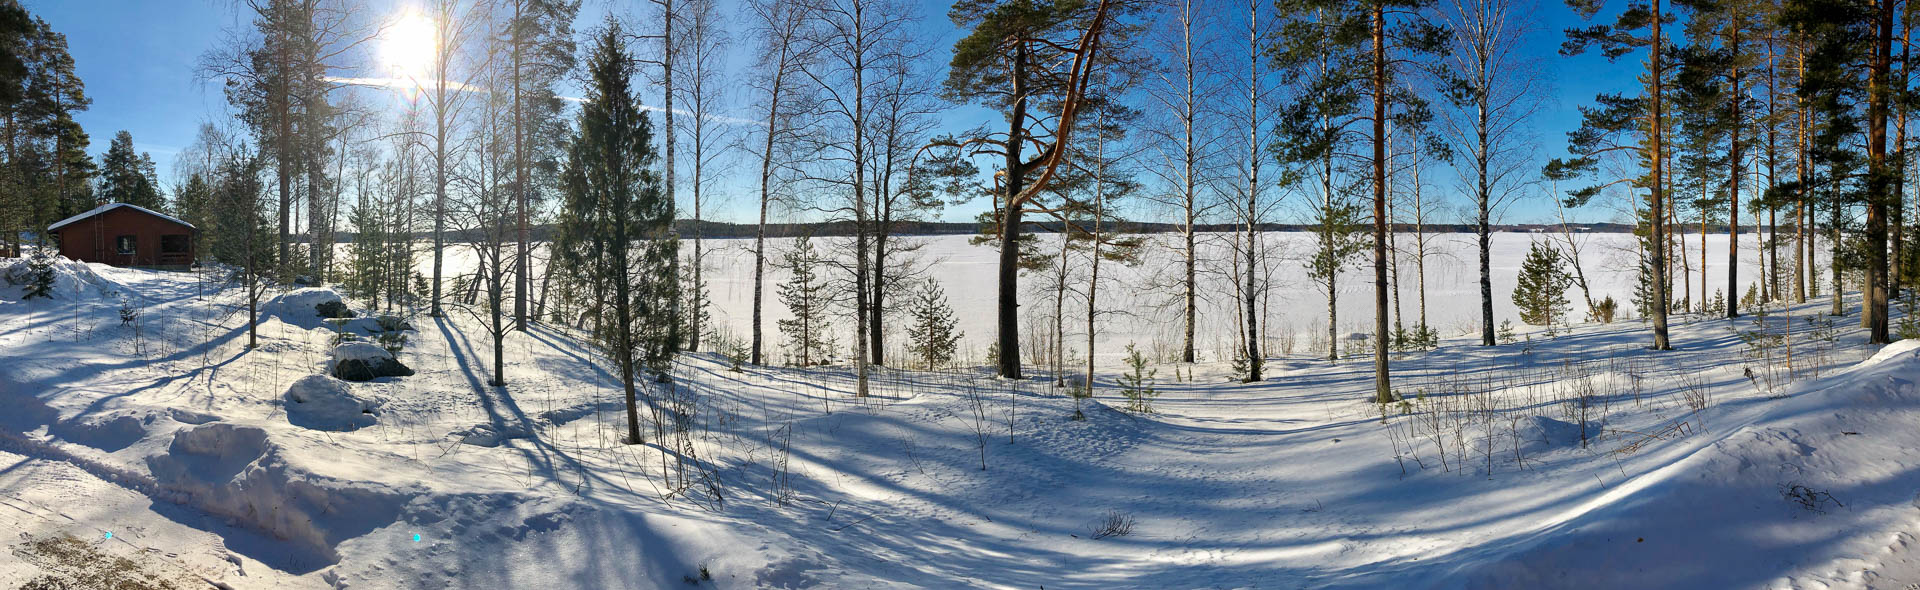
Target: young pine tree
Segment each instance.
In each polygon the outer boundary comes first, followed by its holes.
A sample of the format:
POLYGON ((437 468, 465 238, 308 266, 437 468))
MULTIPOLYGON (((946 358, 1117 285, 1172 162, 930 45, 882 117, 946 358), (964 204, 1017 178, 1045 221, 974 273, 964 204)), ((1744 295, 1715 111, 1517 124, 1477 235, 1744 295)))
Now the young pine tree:
POLYGON ((935 280, 928 278, 915 290, 907 311, 912 319, 908 331, 908 351, 928 369, 937 368, 952 360, 962 333, 956 330, 956 319, 943 291, 935 280))
POLYGON ((1570 303, 1564 294, 1571 285, 1571 278, 1564 267, 1561 253, 1545 241, 1536 241, 1530 247, 1529 253, 1523 262, 1512 298, 1520 313, 1521 320, 1530 325, 1552 325, 1566 315, 1570 303))
POLYGON ((805 235, 796 239, 792 249, 783 254, 781 266, 789 273, 789 278, 778 287, 778 297, 793 317, 777 322, 778 329, 786 339, 793 364, 808 366, 829 357, 833 344, 827 331, 830 300, 828 283, 820 274, 820 267, 824 262, 805 235))

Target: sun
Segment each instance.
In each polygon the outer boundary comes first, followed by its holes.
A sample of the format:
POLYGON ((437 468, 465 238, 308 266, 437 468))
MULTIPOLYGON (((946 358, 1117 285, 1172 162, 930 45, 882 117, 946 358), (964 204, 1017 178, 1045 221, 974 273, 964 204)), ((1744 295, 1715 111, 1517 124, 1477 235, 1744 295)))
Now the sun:
POLYGON ((432 78, 434 57, 436 50, 436 33, 433 21, 417 10, 409 8, 398 15, 391 21, 382 36, 380 47, 381 58, 390 76, 398 80, 404 81, 411 92, 427 82, 432 78))

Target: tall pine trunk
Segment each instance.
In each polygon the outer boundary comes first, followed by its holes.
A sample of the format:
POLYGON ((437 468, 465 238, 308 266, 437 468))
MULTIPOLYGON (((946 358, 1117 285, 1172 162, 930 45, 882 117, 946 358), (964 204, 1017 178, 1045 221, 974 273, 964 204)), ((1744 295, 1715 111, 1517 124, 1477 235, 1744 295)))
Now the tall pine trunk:
POLYGON ((1651 235, 1656 237, 1651 255, 1654 298, 1652 325, 1654 336, 1652 349, 1667 350, 1671 348, 1668 332, 1668 289, 1666 273, 1666 225, 1661 214, 1665 204, 1664 193, 1665 184, 1663 139, 1664 115, 1663 85, 1664 69, 1662 54, 1663 49, 1662 0, 1653 0, 1651 9, 1652 46, 1649 52, 1651 119, 1649 127, 1649 142, 1652 185, 1650 189, 1651 235))
MULTIPOLYGON (((1740 199, 1739 188, 1742 181, 1741 141, 1741 129, 1744 124, 1742 106, 1745 97, 1741 93, 1741 69, 1739 61, 1741 48, 1739 11, 1736 6, 1732 12, 1733 16, 1728 48, 1732 56, 1730 69, 1731 95, 1730 105, 1729 194, 1729 236, 1726 295, 1727 299, 1725 314, 1727 318, 1739 317, 1738 269, 1739 265, 1738 249, 1740 199)), ((1706 268, 1703 262, 1703 275, 1706 268)))
POLYGON ((1373 52, 1372 75, 1373 109, 1373 148, 1375 323, 1374 351, 1375 355, 1375 403, 1387 403, 1394 401, 1389 381, 1388 330, 1388 299, 1386 193, 1386 137, 1387 63, 1385 29, 1385 14, 1383 5, 1376 3, 1372 10, 1372 33, 1373 52))

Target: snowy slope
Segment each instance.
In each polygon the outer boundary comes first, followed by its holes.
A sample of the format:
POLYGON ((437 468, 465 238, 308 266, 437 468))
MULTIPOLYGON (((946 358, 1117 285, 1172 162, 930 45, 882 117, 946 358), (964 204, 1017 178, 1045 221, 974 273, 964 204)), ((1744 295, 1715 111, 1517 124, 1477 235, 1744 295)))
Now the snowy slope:
POLYGON ((268 319, 258 348, 246 351, 239 294, 197 275, 88 267, 143 309, 135 325, 121 325, 117 296, 24 302, 0 293, 0 426, 0 527, 21 531, 0 554, 0 586, 15 586, 45 571, 20 553, 29 541, 67 534, 181 580, 202 578, 237 588, 590 587, 991 587, 1000 588, 1227 587, 1901 587, 1920 578, 1911 552, 1920 483, 1904 466, 1919 405, 1920 351, 1901 343, 1870 356, 1852 317, 1810 322, 1821 301, 1793 309, 1793 362, 1746 357, 1739 335, 1757 322, 1677 318, 1672 352, 1644 351, 1645 328, 1630 321, 1488 350, 1455 338, 1434 352, 1397 357, 1394 374, 1407 405, 1370 405, 1371 365, 1277 354, 1266 383, 1233 383, 1225 363, 1159 364, 1154 414, 1119 412, 1118 367, 1105 363, 1085 421, 1067 420, 1076 404, 1040 379, 1012 384, 977 371, 930 373, 881 370, 869 399, 854 399, 848 369, 734 368, 713 354, 687 355, 675 371, 681 387, 652 393, 690 402, 687 435, 626 447, 618 384, 579 335, 545 325, 507 338, 506 388, 489 387, 490 343, 468 313, 415 318, 400 359, 419 373, 363 383, 328 382, 373 411, 371 424, 351 431, 318 430, 287 414, 286 392, 324 372, 334 334, 268 319), (1791 484, 1832 495, 1809 511, 1780 493, 1791 484), (1132 521, 1130 534, 1094 539, 1096 526, 1111 514, 1132 521), (1577 440, 1581 401, 1586 400, 1589 441, 1577 440))

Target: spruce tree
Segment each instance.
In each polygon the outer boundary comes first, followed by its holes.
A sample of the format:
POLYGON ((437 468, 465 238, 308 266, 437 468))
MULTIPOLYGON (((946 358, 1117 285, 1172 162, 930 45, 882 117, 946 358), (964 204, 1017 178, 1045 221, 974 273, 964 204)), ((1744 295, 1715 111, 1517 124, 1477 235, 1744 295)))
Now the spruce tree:
POLYGON ((371 303, 377 303, 381 287, 384 283, 389 237, 386 223, 381 210, 363 194, 361 200, 351 211, 349 220, 355 236, 349 251, 349 265, 346 285, 348 296, 365 298, 371 303))
POLYGON ((907 311, 911 317, 911 323, 908 329, 908 351, 920 360, 925 369, 935 369, 952 360, 962 333, 955 329, 957 323, 952 310, 939 284, 931 278, 926 278, 915 290, 907 311))
POLYGON ((51 299, 54 282, 54 273, 52 269, 53 256, 46 248, 36 250, 29 260, 30 278, 22 298, 24 300, 39 298, 51 299))
MULTIPOLYGON (((555 245, 555 261, 572 282, 586 287, 575 291, 600 309, 592 335, 616 365, 623 385, 628 421, 627 444, 643 443, 639 428, 637 379, 644 370, 663 382, 680 342, 678 312, 677 243, 671 230, 675 206, 662 192, 651 122, 631 92, 636 59, 624 48, 622 28, 610 19, 596 39, 587 64, 588 84, 564 168, 559 238, 555 245)), ((656 412, 656 432, 661 431, 658 409, 650 395, 647 402, 656 412)))
POLYGON ((786 339, 792 362, 801 366, 807 366, 826 359, 834 345, 827 331, 830 300, 828 293, 829 285, 820 274, 820 266, 824 263, 808 238, 804 235, 796 239, 792 249, 783 254, 781 266, 789 273, 789 278, 778 286, 778 299, 788 308, 791 318, 778 321, 777 328, 786 339))
POLYGON ((1531 245, 1527 256, 1523 261, 1512 298, 1519 311, 1521 320, 1530 325, 1551 325, 1564 318, 1568 311, 1569 303, 1565 293, 1572 283, 1571 277, 1564 267, 1563 255, 1546 241, 1535 241, 1531 245))
POLYGON ((98 197, 107 202, 125 203, 156 211, 163 210, 162 196, 150 171, 152 165, 150 157, 135 152, 130 133, 122 130, 113 137, 108 150, 100 160, 98 197))
POLYGON ((193 232, 195 252, 203 255, 210 251, 206 246, 211 233, 203 230, 213 227, 213 217, 216 212, 212 207, 213 187, 201 172, 196 171, 190 174, 186 180, 175 187, 174 214, 203 231, 193 232))

